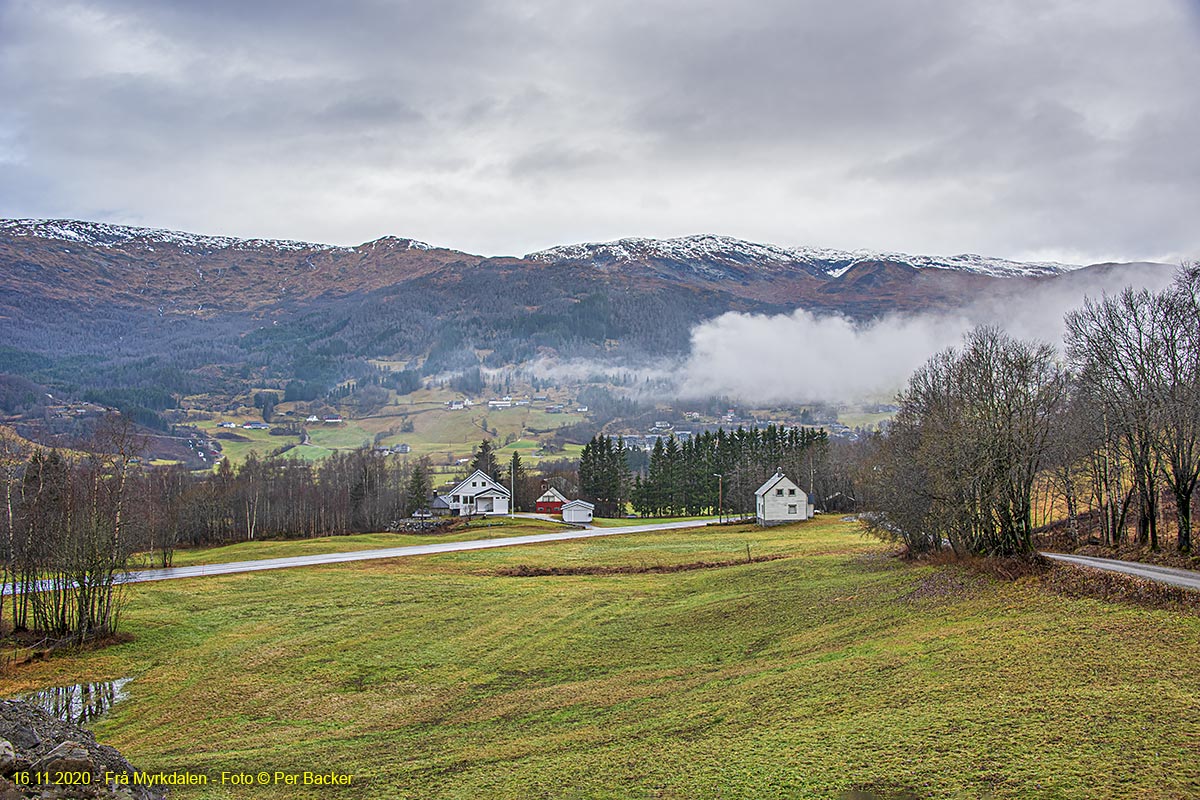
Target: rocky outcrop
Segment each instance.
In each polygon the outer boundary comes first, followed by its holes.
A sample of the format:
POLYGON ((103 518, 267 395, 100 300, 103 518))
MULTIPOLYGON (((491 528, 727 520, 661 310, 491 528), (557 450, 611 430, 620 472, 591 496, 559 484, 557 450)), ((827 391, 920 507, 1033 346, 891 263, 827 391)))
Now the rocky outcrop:
POLYGON ((455 521, 447 518, 423 519, 408 518, 391 522, 386 527, 387 532, 404 533, 440 533, 453 526, 455 521))
POLYGON ((159 800, 166 796, 152 789, 134 784, 132 778, 137 771, 116 749, 97 743, 92 733, 82 727, 59 720, 36 706, 20 701, 0 701, 0 800, 16 800, 20 798, 38 798, 52 800, 72 798, 106 800, 159 800), (21 775, 35 776, 39 773, 91 774, 91 782, 77 782, 71 785, 40 785, 21 775), (130 785, 104 785, 106 772, 130 776, 130 785))

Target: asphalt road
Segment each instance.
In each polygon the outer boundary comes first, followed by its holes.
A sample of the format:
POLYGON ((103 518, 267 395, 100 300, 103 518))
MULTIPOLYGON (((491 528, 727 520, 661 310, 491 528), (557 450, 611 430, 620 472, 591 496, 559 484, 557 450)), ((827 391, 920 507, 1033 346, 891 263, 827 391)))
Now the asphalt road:
MULTIPOLYGON (((706 519, 606 528, 593 527, 541 534, 398 547, 215 564, 133 571, 122 576, 120 583, 135 583, 242 573, 257 571, 466 551, 655 531, 701 527, 710 524, 706 519)), ((1126 574, 1200 591, 1200 572, 1104 558, 1043 552, 1045 557, 1073 564, 1126 574)), ((2 593, 10 594, 12 586, 5 586, 2 593)))
MULTIPOLYGON (((340 553, 322 554, 192 566, 140 570, 127 573, 119 579, 118 583, 136 583, 242 573, 248 572, 358 561, 416 556, 514 546, 634 533, 700 527, 709 524, 705 519, 675 522, 604 528, 589 528, 523 536, 504 537, 365 550, 340 553)), ((12 586, 4 586, 4 593, 9 594, 12 586)))
POLYGON ((1042 555, 1048 558, 1081 566, 1116 572, 1195 590, 1200 590, 1200 572, 1141 563, 1087 556, 1043 552, 1042 555))

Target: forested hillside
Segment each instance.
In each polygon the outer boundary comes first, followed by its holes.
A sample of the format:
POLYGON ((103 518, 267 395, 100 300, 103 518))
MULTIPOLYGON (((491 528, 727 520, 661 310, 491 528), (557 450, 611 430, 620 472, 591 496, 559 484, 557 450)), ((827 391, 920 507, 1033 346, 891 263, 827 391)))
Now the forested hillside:
POLYGON ((997 287, 1071 280, 1088 271, 968 257, 944 259, 789 250, 708 236, 613 247, 582 246, 517 258, 477 256, 391 236, 354 247, 267 240, 243 240, 70 221, 7 221, 0 225, 0 373, 20 377, 0 397, 0 413, 15 414, 28 402, 30 388, 118 407, 149 422, 184 396, 237 394, 254 386, 296 384, 311 393, 369 373, 368 358, 389 358, 417 364, 423 375, 519 363, 543 355, 641 358, 686 352, 692 326, 727 311, 786 313, 798 307, 863 319, 886 313, 949 309, 997 287))

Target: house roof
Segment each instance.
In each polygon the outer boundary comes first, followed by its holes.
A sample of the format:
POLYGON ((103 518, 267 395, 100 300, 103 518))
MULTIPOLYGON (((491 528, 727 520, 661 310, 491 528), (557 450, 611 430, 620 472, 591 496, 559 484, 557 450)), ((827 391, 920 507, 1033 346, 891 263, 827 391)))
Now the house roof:
POLYGON ((549 487, 541 496, 537 498, 537 502, 567 502, 567 498, 563 495, 554 487, 549 487))
POLYGON ((594 510, 595 506, 589 502, 579 499, 577 499, 564 503, 563 508, 564 510, 568 508, 576 508, 585 507, 590 511, 594 510))
POLYGON ((434 497, 430 504, 429 504, 431 508, 440 508, 449 509, 450 507, 449 503, 444 496, 440 495, 434 497))
POLYGON ((781 472, 777 471, 774 475, 765 482, 755 493, 756 497, 760 497, 773 489, 776 485, 782 481, 786 481, 798 489, 800 488, 792 482, 781 472))
MULTIPOLYGON (((491 488, 501 490, 506 497, 509 493, 509 490, 497 481, 484 473, 480 470, 476 470, 462 481, 455 485, 450 491, 451 494, 470 494, 470 488, 478 488, 469 486, 470 481, 474 480, 478 481, 480 480, 484 481, 484 489, 491 488)), ((482 492, 476 491, 473 495, 477 496, 482 492)))

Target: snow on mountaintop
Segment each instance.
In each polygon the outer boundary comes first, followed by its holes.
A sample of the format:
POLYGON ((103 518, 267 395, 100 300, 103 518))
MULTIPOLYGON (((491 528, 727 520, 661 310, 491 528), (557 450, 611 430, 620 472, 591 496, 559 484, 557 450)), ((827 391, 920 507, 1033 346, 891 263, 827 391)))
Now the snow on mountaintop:
MULTIPOLYGON (((861 262, 884 261, 908 265, 916 269, 940 269, 1003 277, 1056 275, 1079 268, 1074 265, 1046 262, 1019 262, 971 254, 947 256, 916 256, 891 252, 853 251, 804 247, 787 247, 746 241, 730 237, 707 234, 667 239, 627 238, 605 243, 587 243, 559 246, 526 255, 526 259, 545 263, 580 261, 603 265, 655 261, 687 266, 696 271, 727 278, 726 268, 752 269, 757 266, 793 268, 837 278, 861 262)), ((434 246, 412 239, 387 236, 352 248, 300 241, 209 236, 170 230, 61 219, 0 219, 0 235, 27 236, 99 247, 172 245, 186 251, 247 250, 304 251, 433 250, 434 246)))
POLYGON ((855 265, 863 262, 884 261, 906 264, 917 269, 944 269, 1003 277, 1052 275, 1074 270, 1079 266, 1048 262, 1019 262, 970 254, 947 256, 914 256, 905 254, 862 250, 850 251, 803 247, 793 248, 750 242, 729 237, 706 234, 667 239, 629 238, 603 243, 586 243, 562 246, 527 254, 527 259, 545 262, 566 261, 594 261, 606 263, 630 263, 648 259, 690 263, 703 262, 731 264, 771 263, 780 264, 802 264, 833 277, 839 277, 855 265))
POLYGON ((0 220, 0 233, 58 240, 100 247, 122 246, 132 244, 171 244, 186 250, 261 249, 292 250, 350 250, 354 249, 322 244, 288 240, 260 239, 241 239, 232 237, 210 236, 160 229, 61 219, 16 219, 12 220, 0 220))
POLYGON ((356 249, 371 249, 384 248, 408 250, 430 250, 437 249, 433 245, 414 239, 391 236, 387 236, 365 243, 356 249))

